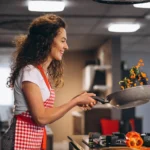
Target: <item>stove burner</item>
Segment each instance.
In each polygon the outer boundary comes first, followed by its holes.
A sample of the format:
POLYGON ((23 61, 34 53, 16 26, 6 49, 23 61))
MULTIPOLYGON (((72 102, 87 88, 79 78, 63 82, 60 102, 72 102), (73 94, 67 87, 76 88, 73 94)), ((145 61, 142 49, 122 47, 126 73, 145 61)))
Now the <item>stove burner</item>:
MULTIPOLYGON (((113 135, 101 135, 100 133, 96 132, 90 132, 89 135, 89 141, 88 146, 91 148, 96 148, 117 146, 126 146, 126 135, 123 133, 116 132, 111 134, 113 135)), ((150 133, 144 133, 146 134, 141 134, 141 138, 142 138, 144 142, 143 146, 150 147, 150 133)))
POLYGON ((141 134, 141 136, 144 142, 143 146, 150 147, 150 133, 144 133, 146 134, 141 134))

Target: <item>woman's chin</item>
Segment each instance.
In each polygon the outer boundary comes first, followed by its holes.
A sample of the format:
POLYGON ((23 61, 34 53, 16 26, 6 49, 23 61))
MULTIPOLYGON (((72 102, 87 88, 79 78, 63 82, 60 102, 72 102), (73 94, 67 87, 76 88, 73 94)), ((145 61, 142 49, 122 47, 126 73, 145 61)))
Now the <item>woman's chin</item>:
POLYGON ((60 61, 62 60, 62 57, 59 57, 55 58, 55 60, 60 61))

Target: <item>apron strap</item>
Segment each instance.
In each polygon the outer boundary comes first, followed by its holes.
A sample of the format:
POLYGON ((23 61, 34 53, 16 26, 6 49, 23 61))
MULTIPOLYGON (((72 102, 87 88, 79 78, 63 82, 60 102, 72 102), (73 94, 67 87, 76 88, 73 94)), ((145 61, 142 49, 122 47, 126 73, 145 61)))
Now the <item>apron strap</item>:
MULTIPOLYGON (((37 67, 39 70, 41 74, 42 75, 45 82, 49 90, 50 90, 50 84, 47 77, 46 76, 42 67, 40 66, 42 65, 38 65, 37 67)), ((41 146, 42 150, 46 150, 47 144, 47 137, 46 130, 44 127, 44 132, 43 136, 42 145, 41 146)))
POLYGON ((50 84, 47 77, 46 76, 42 67, 40 66, 42 65, 38 65, 37 67, 39 70, 44 79, 45 82, 49 90, 50 90, 50 84))
POLYGON ((46 150, 47 144, 47 138, 46 129, 44 127, 44 132, 42 141, 42 145, 41 146, 42 150, 46 150))

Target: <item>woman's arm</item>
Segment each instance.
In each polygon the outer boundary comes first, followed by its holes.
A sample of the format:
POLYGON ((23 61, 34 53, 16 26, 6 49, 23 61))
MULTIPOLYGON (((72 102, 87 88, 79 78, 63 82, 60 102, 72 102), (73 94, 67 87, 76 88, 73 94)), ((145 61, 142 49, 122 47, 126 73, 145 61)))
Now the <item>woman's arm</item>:
POLYGON ((58 107, 50 108, 45 108, 43 104, 43 101, 42 96, 40 90, 40 89, 37 85, 33 83, 28 81, 24 81, 22 84, 22 89, 30 111, 35 122, 39 125, 45 125, 51 123, 52 123, 66 114, 69 110, 78 105, 84 105, 88 104, 92 107, 95 103, 96 104, 95 100, 90 97, 96 95, 92 93, 84 93, 74 98, 67 103, 62 105, 58 107))

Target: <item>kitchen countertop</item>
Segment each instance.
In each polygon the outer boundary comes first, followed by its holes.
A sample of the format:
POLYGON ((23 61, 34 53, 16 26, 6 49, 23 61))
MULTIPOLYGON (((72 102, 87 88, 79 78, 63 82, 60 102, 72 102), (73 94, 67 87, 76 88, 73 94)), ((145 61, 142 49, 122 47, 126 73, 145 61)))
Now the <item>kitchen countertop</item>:
MULTIPOLYGON (((79 150, 134 150, 136 149, 132 149, 128 147, 112 147, 98 148, 93 148, 93 149, 86 145, 85 143, 88 143, 88 135, 73 135, 68 137, 72 138, 71 139, 68 141, 73 143, 74 146, 69 146, 69 150, 74 150, 74 149, 73 147, 76 146, 78 147, 76 149, 79 150), (72 141, 70 140, 72 139, 72 141)), ((150 147, 143 147, 139 150, 150 150, 150 147)))

